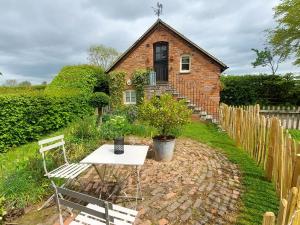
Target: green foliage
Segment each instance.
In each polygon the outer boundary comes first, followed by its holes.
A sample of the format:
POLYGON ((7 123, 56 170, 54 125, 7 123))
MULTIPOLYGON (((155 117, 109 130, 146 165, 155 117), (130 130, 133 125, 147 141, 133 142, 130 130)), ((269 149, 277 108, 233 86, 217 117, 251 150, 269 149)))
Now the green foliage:
POLYGON ((273 45, 275 49, 278 49, 286 54, 291 56, 296 55, 295 65, 300 65, 300 28, 299 30, 300 23, 300 19, 299 15, 300 9, 300 4, 299 0, 282 0, 279 5, 275 7, 275 14, 274 16, 278 25, 274 29, 270 31, 269 36, 269 42, 273 45))
POLYGON ((110 97, 106 94, 103 92, 96 92, 91 96, 90 103, 91 105, 96 108, 101 108, 108 105, 110 101, 110 97))
POLYGON ((73 143, 80 143, 84 141, 95 140, 97 140, 99 137, 99 130, 96 124, 96 119, 94 116, 90 116, 82 119, 77 120, 76 123, 72 126, 71 127, 69 132, 72 139, 69 140, 73 143))
POLYGON ((137 104, 141 104, 143 102, 144 94, 144 89, 145 85, 147 85, 149 81, 148 76, 149 78, 149 71, 148 71, 144 69, 134 70, 132 77, 132 83, 135 88, 137 96, 137 104))
POLYGON ((28 141, 36 140, 40 136, 65 126, 70 122, 78 118, 92 113, 92 107, 88 104, 88 100, 84 95, 68 96, 54 96, 38 94, 32 95, 26 94, 28 95, 0 95, 0 153, 6 150, 10 147, 17 146, 28 141))
POLYGON ((229 105, 251 105, 255 104, 270 105, 300 105, 300 85, 297 85, 297 82, 288 74, 284 76, 262 75, 255 75, 233 76, 222 76, 221 80, 223 88, 221 92, 221 101, 229 105))
POLYGON ((123 105, 123 106, 116 109, 109 115, 105 115, 104 121, 105 120, 109 120, 105 118, 112 116, 111 115, 113 115, 118 115, 126 117, 129 123, 134 123, 138 116, 138 106, 134 105, 123 105))
POLYGON ((283 53, 276 51, 272 48, 268 47, 265 47, 264 50, 251 49, 256 53, 256 55, 257 57, 255 61, 251 63, 255 69, 256 66, 268 67, 271 69, 272 73, 272 75, 275 75, 278 69, 280 63, 281 63, 285 60, 287 56, 283 53))
POLYGON ((5 200, 4 196, 0 196, 0 224, 2 224, 4 217, 7 213, 6 211, 5 204, 5 200))
POLYGON ((153 97, 150 101, 146 101, 140 106, 139 113, 139 117, 141 120, 149 123, 149 125, 155 127, 158 131, 159 134, 164 136, 173 135, 179 131, 184 125, 188 123, 191 115, 191 110, 188 109, 184 101, 178 101, 172 98, 172 96, 168 94, 165 94, 159 97, 153 97))
POLYGON ((29 81, 23 81, 19 83, 18 86, 23 86, 27 87, 31 86, 31 82, 29 81))
POLYGON ((88 59, 90 63, 90 64, 94 65, 99 66, 105 69, 108 69, 111 64, 117 59, 120 54, 118 51, 113 48, 104 46, 105 45, 94 45, 89 48, 88 53, 89 54, 88 59))
POLYGON ((109 118, 109 120, 102 124, 100 130, 102 138, 109 140, 116 139, 114 138, 122 137, 126 134, 127 134, 129 130, 129 126, 128 122, 124 116, 114 115, 109 118))
POLYGON ((35 86, 26 87, 28 86, 23 87, 25 86, 19 87, 21 86, 13 87, 8 87, 4 86, 0 87, 0 95, 5 94, 5 95, 10 94, 19 94, 32 93, 43 92, 46 87, 46 85, 33 85, 35 86))
POLYGON ((50 85, 47 86, 46 91, 47 94, 52 94, 68 92, 85 94, 86 95, 92 94, 96 86, 99 85, 99 80, 103 80, 105 75, 103 69, 97 66, 87 65, 76 65, 72 66, 67 66, 63 67, 57 76, 53 80, 50 85))
POLYGON ((186 127, 183 133, 183 136, 194 139, 220 151, 225 154, 230 161, 238 165, 238 167, 241 172, 241 184, 244 186, 241 198, 241 205, 237 217, 236 225, 246 225, 261 224, 263 215, 265 212, 270 211, 276 213, 278 209, 279 201, 274 187, 272 183, 266 180, 263 169, 258 167, 255 161, 251 159, 245 151, 239 148, 237 148, 233 140, 231 140, 225 132, 221 132, 216 126, 197 122, 193 122, 186 127))
POLYGON ((29 205, 29 203, 34 202, 41 200, 41 196, 46 194, 48 190, 48 185, 49 181, 44 177, 44 173, 42 161, 39 154, 35 156, 21 163, 16 166, 15 170, 5 175, 5 176, 0 184, 0 192, 4 194, 5 197, 8 202, 8 208, 23 208, 29 205))
POLYGON ((289 130, 290 135, 291 133, 292 138, 300 142, 300 130, 289 130))
POLYGON ((111 106, 114 110, 115 109, 122 106, 123 102, 123 94, 125 87, 125 79, 126 73, 124 72, 114 71, 110 73, 109 74, 109 91, 111 98, 111 106))

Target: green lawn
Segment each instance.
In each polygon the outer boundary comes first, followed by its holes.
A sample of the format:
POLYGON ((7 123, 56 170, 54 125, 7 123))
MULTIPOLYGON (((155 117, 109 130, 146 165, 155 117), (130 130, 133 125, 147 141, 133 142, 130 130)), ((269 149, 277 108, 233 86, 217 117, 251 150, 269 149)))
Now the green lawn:
POLYGON ((261 224, 263 215, 267 211, 272 211, 277 213, 279 201, 272 183, 266 181, 263 170, 249 157, 245 151, 236 147, 233 141, 229 138, 225 132, 219 131, 217 127, 213 125, 197 122, 193 122, 186 127, 183 133, 183 136, 191 138, 217 149, 225 154, 230 161, 238 165, 242 174, 242 182, 244 189, 244 193, 242 196, 242 205, 238 217, 237 225, 246 225, 261 224))

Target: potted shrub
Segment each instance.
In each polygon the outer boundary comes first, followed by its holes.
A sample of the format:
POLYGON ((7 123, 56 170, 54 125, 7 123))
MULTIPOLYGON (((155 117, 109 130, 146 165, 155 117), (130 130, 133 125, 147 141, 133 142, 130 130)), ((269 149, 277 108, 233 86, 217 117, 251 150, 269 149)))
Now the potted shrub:
POLYGON ((114 153, 117 154, 123 154, 124 152, 124 136, 128 131, 128 123, 125 117, 117 115, 114 115, 109 118, 110 119, 103 124, 102 123, 101 130, 102 138, 110 140, 114 139, 114 153))
POLYGON ((161 161, 169 161, 172 159, 175 145, 175 135, 180 131, 183 126, 189 122, 191 114, 191 110, 188 109, 184 101, 179 101, 175 100, 170 94, 165 94, 159 97, 154 97, 150 100, 146 101, 140 106, 139 111, 139 118, 144 121, 145 121, 151 126, 155 127, 159 134, 153 137, 153 143, 155 154, 156 160, 161 161))

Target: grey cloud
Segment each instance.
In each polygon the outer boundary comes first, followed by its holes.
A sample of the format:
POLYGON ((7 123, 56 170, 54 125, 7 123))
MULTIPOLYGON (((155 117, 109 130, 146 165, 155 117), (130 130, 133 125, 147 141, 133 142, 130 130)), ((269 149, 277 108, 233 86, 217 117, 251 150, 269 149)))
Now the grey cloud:
MULTIPOLYGON (((13 78, 38 82, 52 79, 52 76, 58 72, 62 66, 70 64, 87 63, 87 50, 91 44, 104 44, 115 48, 120 51, 124 51, 157 20, 150 6, 156 6, 156 0, 112 0, 108 1, 98 0, 45 0, 41 1, 33 0, 12 0, 8 1, 0 0, 0 70, 5 75, 0 78, 0 82, 6 79, 13 78)), ((235 0, 163 0, 164 7, 162 19, 180 32, 227 64, 230 68, 227 73, 254 73, 267 71, 261 68, 253 69, 250 63, 255 58, 250 48, 262 48, 264 41, 264 30, 274 25, 272 7, 277 4, 280 0, 255 0, 251 1, 235 0)), ((300 71, 288 62, 282 65, 282 71, 300 71)))

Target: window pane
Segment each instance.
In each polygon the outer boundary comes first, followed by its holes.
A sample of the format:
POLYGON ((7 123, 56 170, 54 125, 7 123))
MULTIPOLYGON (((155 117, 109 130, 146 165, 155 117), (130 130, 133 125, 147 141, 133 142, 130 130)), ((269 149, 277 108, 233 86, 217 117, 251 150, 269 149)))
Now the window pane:
POLYGON ((159 47, 161 46, 156 46, 156 53, 159 53, 161 48, 159 47))
POLYGON ((182 63, 186 63, 189 64, 189 56, 183 56, 182 59, 182 63))
POLYGON ((131 94, 131 102, 135 103, 136 101, 136 91, 132 91, 131 94))
POLYGON ((126 102, 130 102, 130 97, 126 97, 126 102))
POLYGON ((124 92, 126 93, 126 98, 130 98, 130 92, 128 91, 124 92))
POLYGON ((182 70, 189 70, 189 64, 182 64, 182 70))

